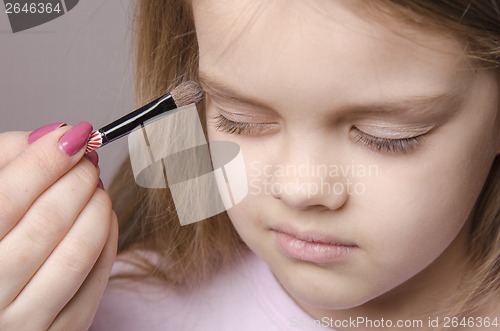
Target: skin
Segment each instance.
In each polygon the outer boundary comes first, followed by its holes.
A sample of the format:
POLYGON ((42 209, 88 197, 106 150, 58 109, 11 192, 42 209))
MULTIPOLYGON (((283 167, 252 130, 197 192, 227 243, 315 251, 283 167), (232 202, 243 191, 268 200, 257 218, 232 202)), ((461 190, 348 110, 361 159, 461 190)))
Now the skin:
POLYGON ((0 146, 3 146, 0 159, 0 323, 2 330, 88 330, 107 282, 116 254, 118 231, 116 216, 111 207, 111 200, 105 191, 97 187, 99 178, 99 170, 84 156, 85 148, 70 157, 58 148, 59 138, 71 128, 67 126, 48 133, 31 144, 27 144, 29 132, 8 132, 0 134, 0 146))
POLYGON ((193 5, 199 45, 201 82, 207 94, 206 102, 209 140, 229 140, 240 144, 246 165, 250 194, 227 213, 245 243, 268 264, 283 287, 302 309, 315 318, 359 316, 397 320, 433 315, 437 303, 455 291, 463 270, 470 214, 499 148, 499 85, 493 72, 474 68, 463 53, 464 46, 458 41, 438 33, 420 30, 393 20, 382 25, 362 12, 339 1, 261 1, 197 0, 193 5), (291 258, 279 250, 275 244, 276 228, 281 226, 333 236, 339 240, 356 246, 344 261, 322 264, 291 258), (376 167, 376 173, 369 176, 351 175, 320 176, 309 173, 298 178, 290 174, 263 173, 264 166, 289 166, 297 168, 304 164, 331 165, 346 169, 353 162, 361 167, 376 167), (378 138, 399 139, 422 135, 418 143, 405 151, 380 150, 355 138, 356 128, 378 138), (334 185, 361 185, 365 190, 360 194, 300 190, 300 185, 320 185, 321 181, 334 185), (231 121, 255 125, 249 132, 238 134, 224 132, 213 118, 221 114, 231 121), (288 189, 280 192, 264 191, 265 184, 288 189))

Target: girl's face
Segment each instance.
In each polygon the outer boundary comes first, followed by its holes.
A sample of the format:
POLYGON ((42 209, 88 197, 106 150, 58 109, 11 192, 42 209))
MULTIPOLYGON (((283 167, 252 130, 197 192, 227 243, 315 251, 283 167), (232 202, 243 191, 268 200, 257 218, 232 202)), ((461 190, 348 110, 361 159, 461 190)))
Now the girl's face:
POLYGON ((498 149, 498 86, 494 73, 484 70, 474 70, 463 53, 464 46, 448 37, 404 25, 395 21, 383 25, 338 1, 198 0, 193 4, 200 51, 200 79, 206 92, 209 140, 229 140, 239 144, 245 159, 249 192, 246 198, 228 213, 238 232, 249 247, 266 261, 287 292, 307 311, 332 310, 366 305, 375 298, 398 293, 408 297, 411 290, 428 281, 451 283, 463 258, 469 217, 498 149))

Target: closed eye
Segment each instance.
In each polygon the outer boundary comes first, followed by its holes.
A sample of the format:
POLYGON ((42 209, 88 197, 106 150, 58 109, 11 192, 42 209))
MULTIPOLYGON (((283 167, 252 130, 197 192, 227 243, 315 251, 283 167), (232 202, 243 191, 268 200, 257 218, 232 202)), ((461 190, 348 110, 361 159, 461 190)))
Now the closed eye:
POLYGON ((251 135, 264 134, 269 132, 275 129, 279 125, 276 123, 264 123, 236 122, 228 119, 221 114, 212 117, 212 119, 215 120, 215 127, 217 131, 225 132, 230 134, 245 135, 251 135))
POLYGON ((374 136, 362 131, 355 127, 351 128, 351 134, 356 141, 362 143, 368 147, 375 150, 379 152, 383 152, 400 153, 404 154, 416 149, 419 146, 422 135, 407 138, 391 139, 378 137, 374 136))

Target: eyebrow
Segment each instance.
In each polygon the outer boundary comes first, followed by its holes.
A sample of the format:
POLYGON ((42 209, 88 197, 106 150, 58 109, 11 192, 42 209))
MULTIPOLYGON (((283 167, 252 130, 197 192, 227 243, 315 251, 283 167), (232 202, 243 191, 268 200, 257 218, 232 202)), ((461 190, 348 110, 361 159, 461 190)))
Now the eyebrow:
MULTIPOLYGON (((396 115, 407 115, 413 113, 424 114, 434 112, 436 108, 453 110, 458 108, 462 102, 464 94, 461 88, 455 88, 447 92, 431 95, 411 96, 398 100, 365 104, 353 104, 341 107, 341 112, 355 112, 360 115, 369 114, 396 115)), ((264 109, 270 109, 270 107, 256 100, 245 97, 220 80, 200 72, 199 77, 200 84, 204 90, 210 94, 216 95, 228 100, 246 105, 264 109)))
POLYGON ((444 111, 448 114, 459 108, 463 101, 463 95, 461 95, 455 90, 439 94, 424 96, 412 96, 399 100, 378 103, 355 105, 345 107, 345 110, 358 112, 360 114, 375 114, 373 113, 389 115, 419 115, 436 114, 437 110, 444 111))

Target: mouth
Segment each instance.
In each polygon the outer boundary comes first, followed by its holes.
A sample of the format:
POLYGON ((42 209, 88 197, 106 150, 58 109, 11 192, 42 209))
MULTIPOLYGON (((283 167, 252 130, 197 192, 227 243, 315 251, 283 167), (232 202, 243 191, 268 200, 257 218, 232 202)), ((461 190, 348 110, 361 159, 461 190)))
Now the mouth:
POLYGON ((310 262, 318 264, 327 264, 336 263, 347 260, 354 252, 359 247, 354 244, 323 233, 314 231, 300 232, 288 227, 277 227, 272 229, 275 245, 280 252, 287 257, 293 260, 298 260, 310 262))

